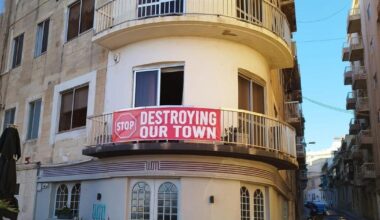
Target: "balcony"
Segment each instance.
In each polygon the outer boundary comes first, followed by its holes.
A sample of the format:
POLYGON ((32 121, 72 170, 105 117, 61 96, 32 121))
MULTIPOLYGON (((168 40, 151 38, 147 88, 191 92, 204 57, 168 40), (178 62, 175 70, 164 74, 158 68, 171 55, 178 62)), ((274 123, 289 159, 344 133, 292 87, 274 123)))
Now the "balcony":
MULTIPOLYGON (((369 106, 368 97, 357 97, 355 108, 356 112, 356 114, 363 116, 363 115, 365 112, 369 112, 369 106)), ((368 116, 368 114, 365 115, 368 116)))
POLYGON ((300 123, 302 119, 302 109, 300 103, 297 101, 291 101, 289 102, 285 102, 285 114, 287 122, 292 124, 296 123, 300 123))
POLYGON ((364 54, 364 49, 361 37, 349 37, 348 42, 349 43, 345 43, 342 50, 342 60, 344 61, 348 61, 352 62, 355 61, 359 61, 363 60, 364 54))
POLYGON ((352 83, 352 77, 353 73, 352 68, 351 66, 347 66, 345 69, 344 74, 344 85, 351 85, 352 83))
POLYGON ((353 90, 362 89, 366 89, 367 87, 367 74, 364 66, 360 66, 362 67, 353 67, 352 76, 352 86, 353 90))
POLYGON ((297 137, 296 141, 296 145, 297 157, 298 159, 305 158, 306 154, 305 149, 305 145, 306 145, 303 137, 297 137))
POLYGON ((358 147, 360 146, 354 145, 351 149, 351 158, 354 160, 359 160, 359 161, 363 159, 363 151, 358 147))
POLYGON ((358 134, 361 130, 366 128, 368 127, 367 123, 365 119, 353 119, 355 118, 351 119, 350 123, 349 124, 349 133, 350 135, 354 135, 358 134))
POLYGON ((356 105, 356 96, 355 92, 350 92, 347 94, 346 101, 346 109, 349 110, 354 110, 356 105))
POLYGON ((349 11, 349 12, 347 20, 347 32, 348 34, 355 33, 360 33, 361 31, 361 23, 360 8, 354 8, 349 11))
MULTIPOLYGON (((264 115, 242 110, 218 109, 220 112, 220 128, 216 128, 220 133, 220 139, 214 140, 207 140, 199 138, 185 139, 174 137, 168 138, 164 138, 156 136, 147 140, 127 139, 121 142, 114 141, 116 128, 114 122, 120 117, 114 117, 115 113, 105 114, 89 118, 89 124, 91 128, 89 134, 87 147, 81 152, 85 155, 101 158, 124 155, 159 154, 184 154, 197 155, 220 156, 247 159, 269 163, 280 169, 296 169, 298 166, 297 159, 295 130, 290 126, 285 123, 264 115)), ((161 111, 162 108, 136 108, 127 111, 143 111, 147 112, 156 111, 161 111)), ((172 109, 185 112, 185 107, 178 106, 174 108, 166 107, 163 111, 174 111, 172 109)), ((139 134, 142 130, 137 128, 139 134)))
POLYGON ((117 49, 123 46, 134 42, 151 39, 165 37, 176 37, 187 36, 202 37, 222 39, 233 41, 244 44, 256 50, 267 58, 271 66, 281 68, 293 67, 293 56, 291 50, 291 32, 288 21, 285 14, 278 7, 266 0, 248 1, 243 2, 249 5, 241 5, 241 0, 194 0, 190 1, 178 0, 158 0, 148 4, 147 1, 125 0, 111 0, 104 4, 97 0, 97 6, 95 16, 95 34, 93 41, 111 50, 117 49))
POLYGON ((376 178, 375 167, 375 163, 365 163, 360 167, 361 169, 361 177, 364 179, 374 179, 376 178))
POLYGON ((308 179, 307 176, 307 170, 300 170, 299 175, 300 180, 307 180, 308 179))
POLYGON ((358 146, 363 148, 367 147, 372 146, 373 142, 373 138, 370 129, 365 129, 367 130, 361 130, 358 134, 356 138, 356 142, 358 146))

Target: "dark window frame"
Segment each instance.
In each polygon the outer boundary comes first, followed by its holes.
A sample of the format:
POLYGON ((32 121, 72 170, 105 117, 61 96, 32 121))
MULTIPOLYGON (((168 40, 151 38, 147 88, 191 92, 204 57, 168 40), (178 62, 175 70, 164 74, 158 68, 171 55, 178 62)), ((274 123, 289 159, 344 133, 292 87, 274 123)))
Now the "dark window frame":
POLYGON ((88 100, 89 92, 89 83, 85 83, 85 84, 80 85, 60 92, 60 105, 59 109, 60 109, 59 115, 58 128, 58 133, 70 132, 71 131, 79 129, 85 128, 87 123, 88 100), (75 99, 76 91, 84 88, 87 88, 87 96, 86 101, 87 99, 86 108, 86 114, 85 123, 82 125, 73 127, 73 123, 75 99), (61 124, 63 119, 62 117, 63 112, 62 111, 62 96, 68 93, 72 93, 71 103, 70 118, 70 124, 68 129, 62 128, 63 125, 61 124))
POLYGON ((89 31, 94 28, 95 14, 95 0, 77 0, 68 6, 68 12, 66 30, 66 42, 68 42, 74 39, 75 39, 88 31, 89 31), (83 8, 83 1, 92 1, 92 9, 91 11, 92 15, 91 20, 92 24, 87 27, 83 30, 82 29, 83 23, 82 25, 83 18, 82 20, 83 8), (79 4, 79 14, 77 19, 78 19, 76 26, 71 27, 70 24, 71 9, 78 4, 79 4), (70 35, 71 31, 70 33, 71 28, 75 28, 72 36, 70 35))
POLYGON ((24 37, 24 33, 22 33, 13 38, 12 53, 12 68, 15 68, 21 65, 23 52, 23 45, 24 37))

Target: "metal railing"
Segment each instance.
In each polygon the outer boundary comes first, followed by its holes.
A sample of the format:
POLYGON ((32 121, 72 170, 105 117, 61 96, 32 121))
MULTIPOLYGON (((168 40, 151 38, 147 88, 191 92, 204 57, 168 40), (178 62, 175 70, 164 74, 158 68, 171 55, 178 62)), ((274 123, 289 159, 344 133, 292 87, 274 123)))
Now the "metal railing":
POLYGON ((349 16, 359 15, 360 13, 360 8, 353 8, 349 10, 349 16))
POLYGON ((290 122, 295 122, 299 121, 302 115, 302 109, 300 103, 297 101, 292 101, 290 102, 285 102, 285 116, 287 121, 290 122))
POLYGON ((133 21, 154 17, 171 16, 210 16, 231 18, 262 27, 273 32, 280 37, 291 47, 291 33, 289 24, 285 15, 279 7, 267 0, 250 0, 248 1, 234 0, 161 0, 156 2, 145 0, 135 1, 137 0, 111 0, 103 4, 96 8, 95 23, 95 30, 96 34, 113 27, 121 24, 131 22, 129 26, 133 25, 133 21))
MULTIPOLYGON (((294 128, 287 124, 276 119, 260 114, 243 110, 221 109, 221 140, 213 144, 227 144, 243 146, 279 153, 295 158, 296 156, 296 134, 294 128)), ((88 135, 87 144, 89 146, 103 145, 112 143, 112 134, 113 114, 111 113, 89 117, 91 127, 88 135)), ((210 143, 208 141, 193 140, 184 142, 191 142, 210 143)))
POLYGON ((358 48, 356 47, 361 47, 362 45, 362 37, 349 37, 348 39, 348 43, 350 50, 350 52, 354 49, 358 48))
POLYGON ((374 178, 376 177, 375 168, 375 163, 363 163, 361 166, 361 174, 362 178, 374 178))

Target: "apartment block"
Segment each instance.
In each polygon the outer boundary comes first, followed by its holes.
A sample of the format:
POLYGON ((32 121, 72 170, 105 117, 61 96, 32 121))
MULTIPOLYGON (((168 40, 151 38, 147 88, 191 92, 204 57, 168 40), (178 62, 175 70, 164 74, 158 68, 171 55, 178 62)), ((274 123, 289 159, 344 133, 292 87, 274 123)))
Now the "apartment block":
POLYGON ((305 166, 304 118, 302 112, 302 94, 300 73, 298 65, 296 43, 292 41, 292 34, 296 29, 295 8, 294 1, 270 0, 64 0, 53 1, 21 0, 16 1, 6 0, 4 13, 0 17, 1 28, 0 33, 0 108, 1 129, 15 124, 21 136, 22 156, 17 165, 19 192, 17 196, 20 208, 19 219, 60 219, 68 209, 68 218, 75 219, 261 219, 298 219, 303 211, 302 190, 306 187, 305 166))
POLYGON ((380 52, 380 28, 379 23, 380 7, 378 1, 368 0, 353 0, 352 7, 347 16, 347 42, 343 48, 342 53, 342 60, 349 63, 344 72, 344 84, 352 87, 352 91, 347 95, 346 110, 353 110, 353 118, 349 124, 349 132, 342 142, 341 148, 336 152, 332 166, 325 170, 327 176, 329 176, 329 190, 335 193, 336 204, 341 208, 347 209, 369 219, 380 219, 380 129, 380 114, 379 87, 377 83, 377 76, 380 69, 379 50, 380 52))

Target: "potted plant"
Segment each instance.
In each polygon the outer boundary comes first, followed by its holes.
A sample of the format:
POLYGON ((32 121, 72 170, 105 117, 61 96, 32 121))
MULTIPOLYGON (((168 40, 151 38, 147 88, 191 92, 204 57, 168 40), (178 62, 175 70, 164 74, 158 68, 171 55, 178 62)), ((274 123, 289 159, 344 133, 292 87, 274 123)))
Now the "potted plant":
POLYGON ((72 209, 66 206, 63 207, 63 208, 56 210, 56 215, 58 219, 73 219, 73 214, 72 209))

